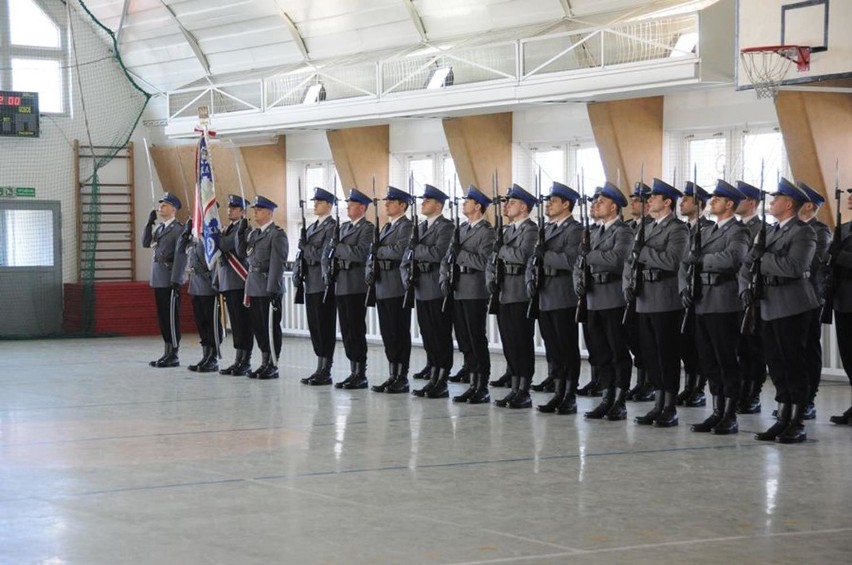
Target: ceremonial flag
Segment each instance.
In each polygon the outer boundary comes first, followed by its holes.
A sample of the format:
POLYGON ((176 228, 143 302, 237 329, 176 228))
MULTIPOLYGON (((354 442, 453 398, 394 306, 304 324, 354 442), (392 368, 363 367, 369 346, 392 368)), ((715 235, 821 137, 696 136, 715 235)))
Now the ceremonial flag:
POLYGON ((209 269, 213 271, 217 259, 221 253, 219 248, 220 226, 219 222, 218 205, 216 201, 215 187, 212 169, 212 164, 208 150, 206 131, 201 134, 197 149, 196 158, 197 182, 195 192, 195 203, 193 217, 193 235, 204 242, 205 258, 209 269))

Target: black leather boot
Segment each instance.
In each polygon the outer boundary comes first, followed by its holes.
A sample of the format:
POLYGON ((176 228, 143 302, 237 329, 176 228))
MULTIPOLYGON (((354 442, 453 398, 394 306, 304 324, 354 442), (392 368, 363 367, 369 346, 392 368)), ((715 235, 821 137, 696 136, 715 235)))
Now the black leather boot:
POLYGON ((830 416, 830 422, 837 425, 852 425, 852 407, 851 407, 841 415, 837 416, 830 416))
POLYGON ((347 390, 359 390, 368 388, 369 384, 366 375, 366 362, 352 362, 352 368, 353 374, 351 380, 343 383, 343 388, 347 390))
POLYGON ((216 349, 215 347, 208 347, 208 355, 204 359, 198 367, 197 371, 201 373, 217 372, 219 368, 218 365, 218 361, 216 349))
POLYGON ((690 427, 692 432, 707 433, 711 432, 716 425, 722 420, 725 408, 725 399, 722 395, 713 396, 713 410, 710 416, 700 423, 694 424, 690 427))
POLYGON ((426 384, 426 385, 419 389, 411 391, 411 394, 417 397, 425 397, 428 391, 433 387, 435 382, 437 382, 437 376, 439 369, 433 366, 430 370, 430 380, 426 384))
POLYGON ((804 410, 802 414, 802 419, 807 420, 816 419, 816 413, 815 404, 813 400, 811 400, 804 405, 804 410))
POLYGON ((530 389, 531 379, 526 377, 520 377, 519 380, 518 393, 508 402, 508 407, 512 409, 527 409, 532 407, 531 397, 529 393, 530 389))
POLYGON ((654 392, 655 398, 655 406, 647 413, 643 416, 636 417, 634 420, 635 423, 641 425, 653 425, 657 418, 661 415, 664 404, 664 393, 661 389, 654 392))
POLYGON ((745 391, 744 395, 740 399, 737 411, 740 414, 753 414, 760 413, 762 408, 760 400, 760 387, 753 381, 748 381, 744 387, 745 391))
POLYGON ((683 406, 692 395, 698 383, 698 373, 690 372, 685 374, 684 387, 682 391, 677 395, 676 404, 678 406, 683 406))
POLYGON ((647 402, 655 400, 654 390, 651 384, 648 380, 646 371, 643 369, 637 369, 637 385, 631 392, 631 400, 638 402, 647 402))
POLYGON ((262 362, 260 366, 256 370, 251 372, 247 375, 249 378, 256 379, 262 374, 268 370, 270 361, 270 352, 262 352, 262 362))
POLYGON ((232 375, 235 368, 239 365, 242 355, 242 350, 238 349, 235 352, 235 359, 233 363, 229 366, 223 369, 219 370, 219 374, 224 375, 232 375))
POLYGON ((397 373, 394 379, 386 387, 385 392, 389 394, 409 393, 408 367, 401 364, 397 364, 397 373))
POLYGON ((251 374, 251 358, 252 350, 237 350, 242 355, 238 357, 239 363, 235 366, 231 373, 234 376, 245 376, 251 374))
POLYGON ((447 381, 454 383, 464 383, 466 384, 471 382, 471 374, 467 366, 463 365, 456 374, 449 377, 447 381))
POLYGON ((311 379, 312 379, 319 375, 322 369, 323 363, 323 358, 317 357, 317 363, 315 371, 307 377, 300 379, 300 383, 305 384, 310 384, 311 379))
POLYGON ((159 368, 177 367, 179 364, 178 352, 179 348, 171 346, 171 344, 167 344, 168 353, 162 358, 156 361, 155 366, 159 368))
POLYGON ((333 358, 320 358, 319 360, 321 363, 318 372, 309 378, 307 384, 313 386, 325 386, 333 384, 333 381, 331 375, 331 370, 333 363, 333 358))
POLYGON ((685 400, 685 406, 690 407, 702 407, 706 405, 706 398, 705 393, 706 379, 703 375, 699 375, 697 381, 696 385, 690 396, 685 400))
POLYGON ((803 421, 804 419, 804 413, 806 408, 806 404, 794 404, 792 406, 790 419, 787 427, 777 436, 776 441, 785 444, 799 443, 804 442, 807 438, 803 421))
POLYGON ((755 435, 755 439, 761 441, 774 441, 787 427, 789 425, 791 413, 791 405, 788 403, 778 403, 776 422, 771 427, 764 432, 755 435))
POLYGON ((387 379, 381 384, 372 386, 371 389, 374 392, 385 392, 387 388, 393 381, 396 377, 398 372, 398 363, 389 363, 389 375, 387 379))
POLYGON ((471 404, 479 404, 490 403, 491 399, 488 387, 489 378, 487 374, 474 373, 472 376, 472 383, 475 383, 476 388, 472 396, 467 400, 471 404))
POLYGON ((273 362, 273 357, 271 357, 275 354, 270 352, 268 355, 268 363, 265 371, 258 374, 257 379, 260 380, 268 380, 275 379, 279 378, 279 371, 276 363, 273 362))
MULTIPOLYGON (((479 373, 470 373, 470 386, 462 394, 453 397, 452 401, 458 403, 468 402, 474 395, 478 386, 479 380, 479 373)), ((451 376, 450 380, 453 378, 451 376)))
POLYGON ((449 393, 447 384, 449 376, 449 369, 438 369, 433 386, 426 392, 425 396, 432 399, 439 398, 449 398, 449 393))
POLYGON ((350 374, 342 381, 335 383, 334 386, 335 388, 340 389, 346 388, 346 385, 353 380, 356 376, 356 362, 350 360, 350 374))
POLYGON ((169 355, 171 347, 170 343, 164 343, 164 348, 163 355, 159 358, 155 360, 149 362, 149 366, 154 367, 159 367, 161 362, 169 355))
POLYGON ((727 396, 724 400, 724 408, 723 415, 720 421, 713 427, 712 432, 718 435, 726 435, 738 433, 738 425, 736 408, 738 403, 736 399, 727 396))
POLYGON ((591 368, 591 375, 590 382, 576 391, 576 395, 581 396, 598 397, 603 394, 598 390, 599 382, 598 368, 593 366, 591 368))
POLYGON ((611 408, 614 402, 614 388, 610 387, 603 391, 602 400, 599 405, 592 410, 585 412, 584 417, 590 419, 603 419, 607 414, 611 408))
POLYGON ((210 349, 206 346, 202 346, 202 359, 195 364, 192 364, 187 367, 189 371, 197 372, 201 366, 205 364, 210 354, 210 349))
POLYGON ((511 387, 511 375, 507 367, 506 372, 502 376, 495 380, 489 382, 492 387, 511 387))
POLYGON ((507 407, 508 405, 514 398, 518 393, 519 388, 520 384, 520 377, 512 376, 511 379, 511 391, 504 397, 493 402, 499 407, 507 407))
POLYGON ((555 413, 557 409, 564 399, 566 392, 566 380, 563 378, 556 378, 554 381, 554 395, 547 403, 537 406, 538 411, 544 413, 555 413))
POLYGON ((617 387, 614 390, 614 400, 610 409, 606 415, 606 420, 614 421, 625 420, 627 416, 626 403, 627 390, 617 387))
POLYGON ((565 393, 560 403, 556 409, 556 413, 560 415, 572 415, 577 413, 576 395, 574 393, 574 387, 576 386, 576 382, 569 378, 564 379, 565 385, 565 393))
POLYGON ((412 375, 412 379, 430 379, 432 368, 428 363, 424 368, 417 372, 412 375))
POLYGON ((554 369, 553 364, 548 363, 548 370, 547 375, 544 380, 540 383, 531 385, 531 390, 537 392, 554 392, 555 388, 554 369))
POLYGON ((673 427, 678 425, 678 418, 676 406, 676 393, 670 392, 665 392, 664 397, 664 403, 662 411, 653 424, 656 427, 673 427))

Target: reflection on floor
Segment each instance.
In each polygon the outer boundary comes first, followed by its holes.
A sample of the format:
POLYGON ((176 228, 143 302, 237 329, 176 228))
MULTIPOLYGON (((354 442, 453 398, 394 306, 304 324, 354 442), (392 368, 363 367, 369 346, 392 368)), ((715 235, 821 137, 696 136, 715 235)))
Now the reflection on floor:
MULTIPOLYGON (((842 382, 825 383, 818 398, 818 419, 808 424, 808 443, 786 446, 756 442, 750 433, 769 426, 772 388, 764 392, 764 414, 740 417, 741 434, 727 437, 690 433, 688 423, 704 420, 711 408, 680 410, 681 426, 670 429, 638 428, 631 419, 651 406, 631 403, 628 422, 585 421, 581 416, 562 416, 368 392, 305 387, 297 382, 316 365, 307 339, 286 339, 279 381, 192 374, 185 366, 198 360, 200 347, 185 342, 179 369, 152 369, 146 363, 162 351, 156 338, 110 339, 0 342, 0 563, 176 563, 401 564, 430 563, 848 563, 852 548, 852 427, 832 426, 827 419, 850 405, 850 387, 842 382)), ((385 379, 387 364, 379 348, 371 346, 369 375, 373 384, 385 379)), ((338 346, 334 380, 345 378, 349 363, 338 346)), ((417 349, 411 366, 416 370, 424 363, 423 351, 417 349)), ((580 413, 593 407, 597 399, 579 399, 580 413)), ((496 353, 494 373, 503 372, 503 359, 496 353)), ((226 347, 224 360, 230 362, 233 350, 226 347)), ((453 395, 466 385, 451 385, 453 395)))

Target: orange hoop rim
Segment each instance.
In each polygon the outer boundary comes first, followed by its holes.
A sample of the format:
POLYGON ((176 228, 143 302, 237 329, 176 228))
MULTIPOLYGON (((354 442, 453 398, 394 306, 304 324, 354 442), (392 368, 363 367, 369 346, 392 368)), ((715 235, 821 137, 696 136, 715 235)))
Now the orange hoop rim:
POLYGON ((740 49, 741 55, 767 53, 774 53, 795 63, 799 72, 807 71, 810 67, 810 62, 811 48, 808 46, 794 45, 779 45, 757 46, 740 49), (790 53, 795 53, 795 55, 790 55, 790 53))

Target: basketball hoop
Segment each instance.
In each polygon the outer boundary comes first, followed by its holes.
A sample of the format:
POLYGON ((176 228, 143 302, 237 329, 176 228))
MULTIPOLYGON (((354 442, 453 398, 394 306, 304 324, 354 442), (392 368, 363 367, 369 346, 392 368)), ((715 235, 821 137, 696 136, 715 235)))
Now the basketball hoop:
POLYGON ((782 82, 795 62, 798 72, 809 71, 811 47, 791 45, 777 45, 743 48, 740 55, 743 69, 754 87, 758 98, 775 98, 782 82))

